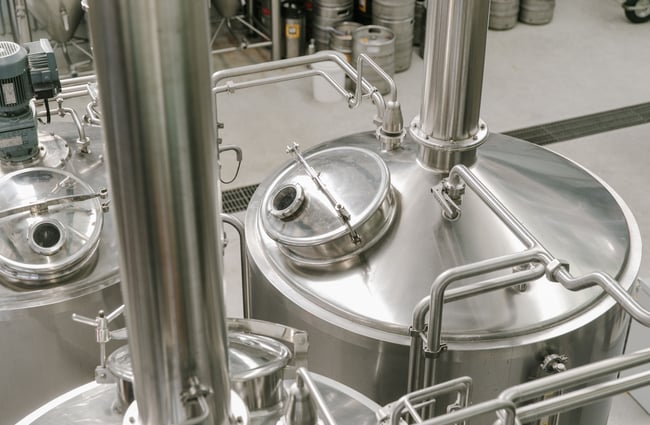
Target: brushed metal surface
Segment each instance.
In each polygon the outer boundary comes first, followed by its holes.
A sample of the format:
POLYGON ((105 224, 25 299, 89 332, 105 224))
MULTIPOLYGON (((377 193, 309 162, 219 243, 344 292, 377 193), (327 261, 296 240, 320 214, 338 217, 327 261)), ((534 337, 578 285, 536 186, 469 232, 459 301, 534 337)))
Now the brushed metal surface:
POLYGON ((44 26, 47 32, 54 41, 61 43, 65 43, 71 39, 80 23, 83 16, 83 12, 80 1, 76 0, 26 0, 29 11, 40 24, 44 26))
MULTIPOLYGON (((115 284, 103 289, 98 285, 96 290, 87 294, 40 306, 0 311, 0 358, 3 362, 0 371, 0 411, 2 415, 0 422, 4 424, 12 424, 22 417, 54 397, 94 378, 93 372, 99 361, 99 349, 93 329, 73 322, 70 316, 74 313, 95 317, 99 309, 109 311, 122 304, 122 300, 119 285, 115 284)), ((113 323, 118 327, 124 325, 123 320, 119 320, 113 323)), ((116 344, 110 343, 109 349, 117 348, 116 344)), ((46 292, 52 293, 57 292, 50 290, 46 292)))
MULTIPOLYGON (((121 425, 123 416, 115 413, 111 408, 113 402, 115 398, 115 391, 113 385, 102 385, 91 383, 74 389, 35 411, 20 421, 17 425, 60 425, 64 423, 70 425, 121 425)), ((315 374, 311 375, 327 404, 331 408, 334 419, 341 424, 376 425, 375 413, 380 406, 353 390, 327 378, 315 374)), ((269 414, 251 417, 251 425, 275 425, 279 417, 276 411, 269 414)), ((294 380, 287 380, 284 385, 287 391, 294 380)))
MULTIPOLYGON (((86 269, 55 284, 39 288, 29 288, 4 280, 0 281, 0 357, 4 365, 0 369, 0 382, 7 383, 0 386, 0 411, 2 415, 1 423, 13 423, 19 418, 54 396, 79 385, 93 378, 93 371, 99 360, 99 348, 95 340, 94 330, 72 321, 71 316, 75 313, 95 318, 99 310, 111 311, 122 304, 119 283, 117 244, 115 237, 114 213, 110 210, 104 215, 104 222, 95 257, 86 269)), ((64 161, 56 164, 66 173, 70 173, 96 191, 108 185, 101 143, 93 143, 89 154, 80 155, 74 147, 71 155, 64 155, 64 161)), ((15 171, 15 167, 2 166, 2 172, 15 171)), ((121 319, 113 324, 117 328, 125 325, 121 319)), ((38 161, 37 166, 43 166, 46 162, 38 161)), ((109 348, 118 348, 111 344, 109 348)))
MULTIPOLYGON (((259 202, 273 176, 257 189, 246 217, 247 237, 253 286, 252 316, 308 330, 311 342, 310 367, 355 388, 383 404, 405 392, 408 357, 408 330, 414 305, 427 294, 434 278, 449 267, 522 250, 521 246, 483 204, 469 194, 464 195, 462 217, 454 223, 441 220, 441 209, 428 192, 442 176, 416 164, 417 145, 408 138, 402 149, 381 154, 388 165, 398 201, 397 219, 382 241, 345 267, 317 272, 291 267, 276 245, 259 230, 259 202)), ((525 292, 503 290, 446 305, 443 320, 443 338, 450 348, 439 361, 438 381, 462 375, 472 376, 478 387, 474 400, 496 396, 496 391, 531 378, 540 356, 553 352, 569 355, 574 366, 622 353, 628 321, 627 316, 596 288, 573 293, 543 278, 531 283, 525 292)), ((479 150, 472 170, 554 255, 569 260, 575 275, 600 269, 616 277, 626 289, 632 286, 640 265, 640 236, 633 217, 623 202, 593 175, 565 158, 528 143, 493 133, 479 150)), ((377 152, 377 143, 369 132, 321 144, 315 150, 341 145, 362 146, 377 152)), ((584 418, 604 413, 605 406, 578 414, 584 418)), ((576 424, 587 424, 575 416, 576 424)), ((597 423, 606 421, 606 414, 597 423)))

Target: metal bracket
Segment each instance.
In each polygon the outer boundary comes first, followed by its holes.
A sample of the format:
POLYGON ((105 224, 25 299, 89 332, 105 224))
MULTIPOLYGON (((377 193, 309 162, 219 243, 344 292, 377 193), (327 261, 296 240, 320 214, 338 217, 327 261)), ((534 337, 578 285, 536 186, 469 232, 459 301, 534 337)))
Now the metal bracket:
POLYGON ((102 384, 115 382, 114 378, 107 368, 106 363, 107 356, 106 351, 106 344, 112 340, 127 340, 127 334, 124 329, 120 329, 113 331, 110 330, 109 324, 121 315, 125 309, 125 305, 122 305, 107 315, 103 310, 98 311, 98 316, 93 319, 82 315, 72 314, 72 320, 95 328, 96 336, 96 341, 100 346, 100 363, 95 370, 95 382, 102 384))
POLYGON ((237 166, 234 176, 230 179, 226 181, 220 177, 220 181, 224 184, 229 184, 233 182, 237 177, 240 171, 243 158, 243 154, 242 150, 239 146, 233 145, 225 145, 221 144, 221 139, 219 139, 218 148, 218 153, 220 157, 222 153, 229 151, 234 151, 236 156, 237 166))
POLYGON ((423 344, 423 349, 425 359, 426 358, 435 359, 439 357, 443 352, 447 351, 448 347, 447 344, 441 343, 436 351, 433 351, 429 349, 428 344, 423 344))
POLYGON ((460 181, 456 183, 452 183, 448 178, 444 178, 440 184, 432 188, 431 187, 431 192, 442 208, 442 217, 449 221, 454 221, 460 218, 462 198, 465 192, 465 184, 460 181))
POLYGON ((323 181, 320 179, 319 175, 307 162, 299 150, 299 145, 293 141, 293 145, 287 146, 287 153, 291 153, 295 155, 296 160, 305 170, 317 187, 325 196, 328 200, 341 220, 347 228, 352 241, 356 245, 362 244, 362 240, 359 234, 352 227, 350 223, 351 219, 351 215, 343 205, 334 196, 327 188, 323 181))
POLYGON ((556 272, 563 267, 568 273, 570 269, 570 265, 568 261, 555 258, 548 263, 546 267, 546 277, 549 281, 553 282, 557 282, 557 278, 555 276, 556 272))

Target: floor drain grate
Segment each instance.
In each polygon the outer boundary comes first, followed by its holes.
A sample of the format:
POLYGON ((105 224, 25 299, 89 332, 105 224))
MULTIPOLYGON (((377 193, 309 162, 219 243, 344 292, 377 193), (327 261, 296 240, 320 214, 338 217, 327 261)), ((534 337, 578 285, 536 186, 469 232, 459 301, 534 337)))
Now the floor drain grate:
POLYGON ((252 196, 259 185, 257 184, 242 187, 223 191, 222 205, 224 213, 234 213, 246 210, 252 196))
POLYGON ((540 145, 544 145, 579 138, 623 128, 650 123, 650 103, 644 103, 588 115, 550 123, 533 126, 503 133, 503 134, 522 139, 540 145))

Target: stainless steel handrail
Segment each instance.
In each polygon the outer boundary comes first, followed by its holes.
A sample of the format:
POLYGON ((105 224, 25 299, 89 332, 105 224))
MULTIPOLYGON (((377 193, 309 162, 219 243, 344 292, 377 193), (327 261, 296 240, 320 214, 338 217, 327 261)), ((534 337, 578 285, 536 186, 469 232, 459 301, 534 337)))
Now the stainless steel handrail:
POLYGON ((419 424, 424 422, 417 410, 425 409, 436 402, 436 397, 444 394, 457 393, 457 407, 460 409, 465 408, 469 405, 471 398, 472 379, 469 377, 460 377, 431 387, 409 393, 405 395, 395 402, 391 404, 391 409, 389 419, 389 425, 400 425, 402 416, 407 413, 419 424))
MULTIPOLYGON (((452 282, 512 267, 528 264, 539 264, 543 266, 546 277, 549 281, 558 282, 571 291, 575 291, 598 285, 636 320, 646 326, 650 326, 650 313, 634 300, 618 282, 606 273, 597 272, 573 278, 568 269, 569 264, 553 256, 530 231, 526 228, 465 165, 456 165, 450 172, 448 179, 450 187, 468 186, 527 248, 523 251, 460 266, 447 270, 439 275, 432 284, 428 306, 425 298, 414 309, 408 383, 409 392, 432 384, 436 365, 436 359, 447 347, 441 343, 442 327, 442 314, 445 291, 452 282), (425 337, 424 317, 429 312, 428 326, 425 337), (419 354, 423 347, 426 358, 422 370, 422 358, 419 354)), ((523 278, 526 272, 517 272, 512 275, 472 285, 471 293, 465 293, 463 287, 457 290, 456 297, 460 294, 464 297, 526 282, 523 278)), ((538 278, 542 276, 538 267, 534 267, 535 273, 530 273, 538 278)), ((460 205, 452 209, 460 214, 460 205)), ((443 198, 436 196, 437 201, 442 202, 443 198)), ((457 217, 448 217, 442 215, 451 221, 457 217)))
POLYGON ((576 277, 572 276, 568 269, 568 264, 554 257, 535 237, 482 183, 466 166, 458 165, 451 170, 449 178, 453 184, 457 184, 462 179, 479 197, 501 220, 513 233, 523 243, 529 248, 539 250, 539 259, 546 267, 548 280, 558 282, 568 289, 574 291, 583 289, 593 286, 599 286, 619 304, 629 314, 637 321, 646 326, 650 326, 650 311, 646 310, 611 276, 602 272, 591 273, 576 277))
MULTIPOLYGON (((524 383, 504 390, 497 398, 479 404, 423 421, 416 420, 417 424, 430 425, 451 425, 486 413, 495 412, 498 418, 494 425, 529 423, 549 415, 562 413, 642 386, 650 385, 650 369, 627 377, 607 382, 600 382, 578 389, 574 388, 611 374, 650 363, 650 348, 604 360, 524 383), (561 389, 570 391, 546 399, 530 402, 528 401, 546 394, 556 392, 561 389)), ((451 388, 468 378, 460 378, 407 394, 391 408, 391 420, 389 425, 398 425, 405 407, 399 402, 405 398, 424 397, 428 394, 432 398, 439 388, 451 388)))
POLYGON ((247 319, 251 318, 251 289, 248 263, 248 259, 246 251, 246 246, 245 231, 243 223, 237 218, 231 215, 222 213, 221 216, 223 223, 227 224, 234 228, 238 234, 240 246, 240 257, 241 279, 242 288, 243 310, 243 317, 247 319))
MULTIPOLYGON (((308 65, 320 62, 328 61, 336 63, 349 77, 356 81, 358 78, 358 72, 353 67, 340 57, 332 53, 320 52, 311 55, 298 57, 227 69, 221 70, 212 74, 212 80, 213 92, 218 83, 228 78, 238 77, 271 71, 282 70, 289 68, 308 65)), ((385 103, 381 94, 370 84, 366 80, 362 80, 363 89, 373 100, 377 108, 377 112, 379 119, 383 118, 385 103)), ((248 82, 248 87, 263 85, 273 82, 263 78, 248 82)), ((352 107, 356 107, 360 103, 348 98, 348 104, 352 107)), ((301 75, 290 79, 303 78, 307 75, 301 75)))

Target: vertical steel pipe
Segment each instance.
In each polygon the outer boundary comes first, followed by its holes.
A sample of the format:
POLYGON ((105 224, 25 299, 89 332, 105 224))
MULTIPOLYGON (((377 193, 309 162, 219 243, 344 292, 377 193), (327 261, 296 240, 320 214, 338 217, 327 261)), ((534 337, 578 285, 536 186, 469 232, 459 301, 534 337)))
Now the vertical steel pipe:
POLYGON ((196 412, 188 412, 193 390, 200 394, 209 388, 214 394, 207 397, 209 416, 204 424, 229 425, 230 400, 222 280, 221 230, 215 134, 211 110, 209 36, 207 2, 176 0, 93 0, 89 8, 111 182, 120 243, 122 288, 125 299, 137 398, 141 422, 148 425, 182 423, 196 412))
POLYGON ((489 0, 429 0, 427 11, 427 31, 424 56, 425 77, 420 115, 420 130, 428 136, 441 141, 456 141, 470 139, 479 132, 479 117, 489 10, 489 0))
POLYGON ((271 24, 272 52, 272 60, 278 60, 282 59, 282 47, 283 39, 284 35, 282 29, 281 2, 280 0, 271 0, 271 24))
POLYGON ((7 3, 9 10, 9 19, 12 30, 14 41, 21 45, 32 41, 31 25, 30 25, 28 9, 27 10, 26 0, 9 0, 7 3))

